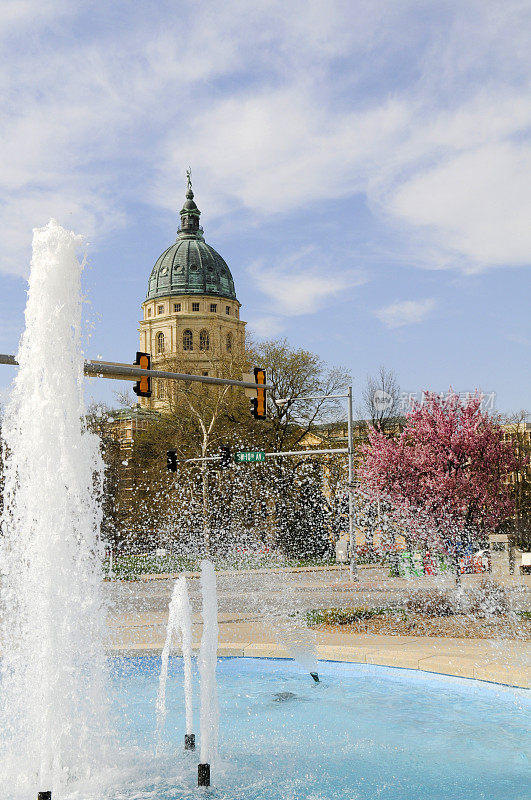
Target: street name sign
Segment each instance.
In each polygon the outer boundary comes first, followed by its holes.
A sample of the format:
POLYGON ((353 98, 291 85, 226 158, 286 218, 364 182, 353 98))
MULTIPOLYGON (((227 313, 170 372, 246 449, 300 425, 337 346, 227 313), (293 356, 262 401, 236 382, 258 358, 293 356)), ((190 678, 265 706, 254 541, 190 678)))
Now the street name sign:
POLYGON ((250 463, 265 462, 265 451, 241 451, 234 453, 234 459, 235 463, 250 463))

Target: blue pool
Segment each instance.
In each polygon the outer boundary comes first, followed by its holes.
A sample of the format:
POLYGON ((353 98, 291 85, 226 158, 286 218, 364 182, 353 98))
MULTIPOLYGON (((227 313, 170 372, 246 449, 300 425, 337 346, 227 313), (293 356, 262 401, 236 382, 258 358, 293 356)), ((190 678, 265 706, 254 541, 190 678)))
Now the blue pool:
POLYGON ((220 714, 220 764, 213 768, 211 789, 196 789, 198 753, 183 752, 184 716, 181 658, 171 659, 167 691, 168 711, 164 741, 155 754, 155 701, 160 661, 157 657, 115 659, 113 663, 114 711, 120 739, 119 750, 126 762, 119 769, 121 779, 115 782, 113 800, 158 798, 164 800, 207 795, 215 800, 444 800, 529 800, 528 692, 488 684, 382 667, 321 662, 319 685, 291 661, 234 658, 220 659, 218 666, 220 714))

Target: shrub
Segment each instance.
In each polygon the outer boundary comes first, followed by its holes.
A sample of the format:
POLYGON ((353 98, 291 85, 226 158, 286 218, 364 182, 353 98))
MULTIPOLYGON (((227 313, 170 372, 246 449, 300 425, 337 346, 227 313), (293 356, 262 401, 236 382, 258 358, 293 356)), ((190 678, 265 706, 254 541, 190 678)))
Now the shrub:
POLYGON ((467 612, 472 616, 479 618, 485 618, 491 616, 507 615, 510 611, 510 602, 509 593, 507 589, 501 585, 487 579, 482 581, 480 585, 468 593, 468 605, 467 612))
POLYGON ((460 595, 454 591, 433 590, 429 592, 417 592, 410 594, 405 603, 405 607, 408 611, 430 617, 448 616, 462 612, 460 595))
POLYGON ((345 625, 378 617, 382 617, 392 613, 396 613, 396 609, 384 608, 376 608, 372 609, 358 608, 331 608, 329 609, 313 609, 307 612, 306 616, 307 624, 311 626, 320 625, 345 625))

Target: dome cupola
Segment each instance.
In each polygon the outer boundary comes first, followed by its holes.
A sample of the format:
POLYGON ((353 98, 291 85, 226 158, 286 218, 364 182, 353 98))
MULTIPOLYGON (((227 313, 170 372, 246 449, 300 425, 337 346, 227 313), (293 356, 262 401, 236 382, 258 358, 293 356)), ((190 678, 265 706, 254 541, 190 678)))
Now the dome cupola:
POLYGON ((201 213, 195 202, 191 182, 191 173, 188 169, 186 199, 180 212, 181 222, 176 241, 157 260, 150 275, 146 300, 173 295, 212 295, 237 300, 233 279, 228 266, 222 257, 209 245, 204 241, 203 230, 199 223, 201 213))

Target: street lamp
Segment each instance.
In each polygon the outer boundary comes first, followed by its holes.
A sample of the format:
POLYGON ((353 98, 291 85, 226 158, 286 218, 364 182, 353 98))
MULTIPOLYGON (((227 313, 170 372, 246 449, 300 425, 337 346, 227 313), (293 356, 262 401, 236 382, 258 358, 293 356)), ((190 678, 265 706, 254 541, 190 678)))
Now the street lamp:
POLYGON ((281 408, 292 402, 298 401, 315 400, 347 399, 347 431, 348 447, 347 451, 348 455, 348 487, 349 509, 349 539, 350 557, 349 578, 353 581, 358 580, 355 534, 354 533, 354 500, 353 496, 354 482, 353 437, 352 386, 349 386, 347 394, 297 397, 298 398, 280 398, 274 400, 275 404, 281 408))

